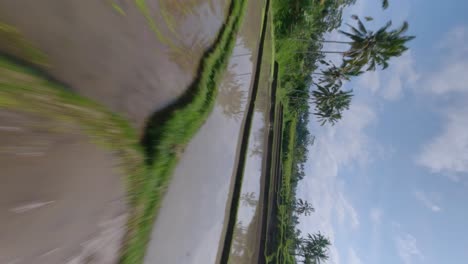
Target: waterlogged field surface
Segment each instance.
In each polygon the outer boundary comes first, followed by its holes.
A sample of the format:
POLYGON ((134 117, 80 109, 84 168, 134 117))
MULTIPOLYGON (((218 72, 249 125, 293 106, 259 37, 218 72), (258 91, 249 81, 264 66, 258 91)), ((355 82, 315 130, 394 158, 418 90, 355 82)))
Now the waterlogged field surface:
MULTIPOLYGON (((117 263, 127 222, 127 193, 128 167, 125 159, 121 159, 122 149, 137 142, 138 138, 114 123, 116 118, 106 110, 77 96, 52 91, 63 89, 30 72, 15 69, 14 63, 1 58, 0 73, 0 192, 0 263, 76 264, 89 263, 104 264, 117 263), (102 148, 102 140, 109 148, 102 148)), ((15 56, 39 67, 79 95, 89 98, 128 118, 141 136, 147 118, 153 113, 173 102, 192 82, 204 51, 211 45, 225 19, 226 5, 229 1, 203 0, 194 1, 150 0, 123 1, 65 0, 24 1, 6 0, 0 2, 0 51, 15 56), (5 29, 19 31, 22 37, 45 54, 46 60, 41 62, 22 57, 17 44, 5 35, 5 29)))
POLYGON ((263 1, 248 1, 245 18, 237 39, 233 55, 229 62, 228 69, 219 88, 219 92, 214 110, 205 123, 181 155, 181 159, 175 171, 153 228, 152 238, 148 248, 145 263, 215 263, 219 256, 226 220, 227 207, 231 193, 232 182, 238 153, 238 143, 244 119, 244 112, 253 80, 253 73, 256 63, 258 40, 260 32, 261 17, 263 1))
POLYGON ((233 237, 229 259, 229 263, 236 264, 250 264, 257 263, 259 255, 260 236, 262 228, 262 209, 265 205, 263 204, 265 173, 266 169, 265 164, 267 145, 267 138, 270 126, 269 121, 270 100, 272 59, 272 48, 271 24, 267 23, 266 35, 264 46, 257 100, 256 99, 255 107, 249 139, 248 147, 241 192, 241 197, 233 237))
POLYGON ((3 110, 0 113, 0 165, 1 169, 0 200, 0 263, 35 263, 39 264, 70 263, 116 263, 127 219, 125 188, 121 173, 115 167, 118 161, 112 154, 98 147, 75 125, 33 115, 3 110))
MULTIPOLYGON (((72 90, 106 105, 112 110, 122 114, 130 119, 134 126, 141 132, 147 119, 154 111, 159 110, 172 102, 185 91, 193 80, 202 54, 213 42, 225 18, 228 0, 140 0, 130 1, 104 0, 100 1, 90 0, 46 0, 42 1, 28 0, 21 1, 11 0, 0 1, 0 21, 17 29, 35 46, 46 54, 48 64, 40 66, 57 79, 69 85, 72 90)), ((0 48, 7 52, 13 48, 0 40, 0 48)))

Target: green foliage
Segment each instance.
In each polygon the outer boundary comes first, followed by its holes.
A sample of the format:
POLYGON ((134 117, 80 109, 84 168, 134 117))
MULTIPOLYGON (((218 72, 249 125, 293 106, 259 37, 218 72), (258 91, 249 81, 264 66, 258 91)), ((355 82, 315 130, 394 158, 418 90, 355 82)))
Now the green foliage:
POLYGON ((21 32, 12 26, 8 25, 4 23, 0 22, 0 50, 8 53, 26 62, 38 65, 47 66, 47 58, 45 54, 35 47, 28 41, 24 37, 21 32))
POLYGON ((313 101, 315 104, 315 111, 314 115, 316 115, 319 121, 323 125, 329 123, 333 125, 342 118, 342 112, 349 109, 352 97, 352 91, 341 91, 341 85, 335 84, 330 85, 324 86, 317 85, 318 90, 313 91, 313 101))
MULTIPOLYGON (((154 221, 163 193, 168 183, 181 152, 204 122, 214 106, 218 85, 221 77, 225 70, 229 58, 235 45, 237 32, 242 22, 246 4, 246 0, 232 1, 227 19, 212 48, 202 60, 198 78, 192 85, 184 96, 177 102, 161 112, 157 113, 152 117, 148 126, 144 141, 150 174, 142 191, 146 199, 137 207, 131 222, 131 226, 124 249, 121 263, 128 264, 142 263, 147 244, 149 240, 151 227, 154 221)), ((145 1, 137 1, 143 3, 145 1)))
POLYGON ((143 152, 139 144, 137 135, 127 120, 111 112, 101 105, 71 92, 64 87, 49 80, 38 72, 19 65, 5 57, 0 56, 0 108, 28 113, 38 116, 53 119, 63 123, 76 125, 97 144, 113 151, 120 160, 120 168, 127 177, 128 194, 131 206, 136 206, 140 195, 140 183, 144 182, 147 172, 143 152))
POLYGON ((389 1, 387 0, 382 0, 382 7, 383 9, 387 9, 389 6, 389 1))
POLYGON ((308 234, 305 238, 301 239, 299 247, 299 254, 303 259, 303 263, 312 263, 316 264, 321 263, 329 259, 328 248, 331 244, 330 240, 319 232, 320 233, 314 234, 308 234))
POLYGON ((357 26, 348 25, 352 32, 348 32, 340 30, 339 32, 347 36, 353 41, 348 51, 344 52, 344 58, 343 67, 351 68, 357 71, 360 71, 367 66, 366 71, 375 71, 377 65, 385 69, 389 66, 388 62, 391 58, 400 56, 407 50, 406 43, 416 37, 412 36, 407 36, 403 35, 408 29, 408 23, 404 22, 399 28, 388 31, 388 30, 392 24, 390 21, 383 27, 374 32, 367 29, 362 21, 357 17, 357 26))
POLYGON ((302 215, 308 216, 309 215, 316 210, 311 206, 313 205, 308 202, 301 199, 297 199, 295 203, 295 210, 297 214, 302 215))

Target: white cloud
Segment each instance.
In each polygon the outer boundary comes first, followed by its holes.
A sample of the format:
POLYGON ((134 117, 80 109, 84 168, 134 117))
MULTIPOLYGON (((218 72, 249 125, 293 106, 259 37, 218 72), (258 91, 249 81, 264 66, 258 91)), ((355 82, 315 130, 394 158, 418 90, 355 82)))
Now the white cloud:
POLYGON ((349 201, 344 197, 343 192, 342 194, 341 192, 336 195, 338 196, 337 200, 335 204, 336 208, 336 212, 338 220, 341 225, 344 225, 346 219, 347 220, 348 220, 351 228, 355 229, 359 228, 360 223, 358 215, 356 211, 349 201))
POLYGON ((350 264, 362 264, 362 262, 360 258, 358 256, 354 249, 350 248, 348 252, 348 259, 347 263, 350 264))
POLYGON ((434 212, 440 212, 441 210, 441 209, 425 192, 421 191, 416 191, 415 190, 414 195, 419 202, 420 202, 427 208, 434 212))
POLYGON ((372 223, 374 227, 379 227, 382 221, 383 211, 379 208, 372 208, 370 212, 370 218, 372 223))
POLYGON ((424 259, 423 255, 417 245, 417 241, 415 237, 408 233, 404 234, 402 234, 397 236, 395 239, 396 246, 399 257, 401 258, 404 264, 411 264, 413 263, 413 259, 424 259))
POLYGON ((417 163, 427 168, 434 173, 441 173, 447 176, 451 179, 457 181, 461 175, 468 173, 468 106, 465 104, 468 99, 468 48, 465 47, 468 40, 468 29, 457 27, 448 34, 440 46, 443 49, 449 49, 449 54, 441 66, 439 71, 431 74, 424 86, 427 92, 439 97, 442 96, 452 98, 449 105, 439 107, 445 120, 441 133, 423 146, 422 151, 416 159, 417 163))
MULTIPOLYGON (((364 130, 376 120, 376 116, 373 110, 368 106, 357 102, 351 106, 350 110, 345 113, 344 119, 334 126, 319 127, 316 123, 312 123, 311 131, 316 131, 317 138, 314 145, 309 151, 309 161, 307 165, 307 175, 303 182, 298 186, 298 196, 312 202, 316 211, 311 217, 302 217, 299 227, 303 233, 312 233, 320 231, 325 235, 330 237, 332 244, 330 248, 330 264, 340 263, 340 256, 334 243, 335 239, 334 222, 350 232, 357 230, 360 226, 360 217, 350 198, 346 195, 344 183, 339 177, 344 167, 357 165, 363 166, 371 162, 369 152, 377 147, 366 134, 364 130)), ((346 251, 343 259, 347 260, 346 251)))
POLYGON ((395 100, 399 99, 402 95, 404 86, 410 86, 414 85, 419 78, 419 75, 416 71, 414 67, 414 60, 411 52, 408 51, 402 55, 402 56, 391 61, 391 65, 386 75, 390 78, 386 81, 387 84, 382 92, 383 97, 388 100, 395 100))
POLYGON ((454 92, 461 93, 468 93, 468 75, 466 74, 468 71, 468 47, 466 44, 468 40, 468 29, 464 27, 456 27, 449 32, 444 38, 439 47, 443 54, 444 59, 439 70, 434 73, 432 73, 428 76, 425 88, 436 95, 440 95, 454 92))
POLYGON ((373 93, 376 93, 379 89, 380 91, 380 83, 381 83, 380 79, 380 75, 378 71, 370 71, 372 72, 367 72, 363 74, 363 75, 359 77, 358 82, 359 87, 362 87, 368 89, 373 93))
POLYGON ((468 71, 468 61, 464 60, 450 62, 442 68, 440 72, 437 73, 428 79, 426 87, 432 92, 437 95, 446 94, 450 92, 467 93, 468 91, 468 75, 466 74, 468 71))
POLYGON ((417 159, 417 162, 421 165, 427 168, 434 173, 441 173, 447 175, 452 179, 457 180, 459 174, 468 173, 468 107, 466 106, 460 109, 452 109, 446 112, 446 119, 448 119, 441 134, 424 146, 422 152, 417 159))

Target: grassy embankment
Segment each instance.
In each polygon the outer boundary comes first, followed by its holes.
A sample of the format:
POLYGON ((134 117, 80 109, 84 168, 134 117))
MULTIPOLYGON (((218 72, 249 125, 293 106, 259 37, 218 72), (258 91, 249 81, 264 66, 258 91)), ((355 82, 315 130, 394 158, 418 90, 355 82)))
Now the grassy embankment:
POLYGON ((204 55, 199 67, 197 78, 184 95, 174 104, 153 116, 148 124, 142 147, 136 134, 125 119, 109 111, 99 104, 75 94, 47 77, 42 71, 37 71, 21 65, 46 65, 45 56, 30 45, 25 40, 14 28, 0 23, 1 49, 20 60, 19 62, 3 56, 0 60, 0 108, 26 112, 77 124, 96 142, 116 152, 122 160, 121 165, 128 177, 128 186, 131 209, 131 215, 128 226, 128 231, 122 253, 121 263, 135 264, 142 263, 153 223, 165 189, 182 150, 202 124, 214 106, 218 85, 236 41, 236 35, 242 21, 245 8, 246 0, 231 1, 227 17, 214 44, 204 55))
POLYGON ((214 44, 204 55, 199 67, 197 78, 184 95, 174 104, 152 116, 148 124, 143 141, 146 151, 147 163, 150 171, 139 198, 138 206, 136 206, 134 216, 130 224, 128 238, 122 259, 122 263, 134 264, 142 262, 152 226, 156 216, 157 209, 160 204, 163 192, 167 185, 181 153, 189 141, 204 122, 214 106, 218 85, 226 66, 236 41, 237 32, 242 22, 247 0, 236 0, 231 2, 226 20, 214 44))
MULTIPOLYGON (((274 54, 272 51, 272 40, 267 29, 271 28, 269 14, 271 0, 265 0, 262 9, 262 13, 257 56, 255 62, 255 68, 253 74, 253 84, 250 98, 245 110, 245 121, 240 144, 239 157, 235 174, 235 178, 232 197, 229 209, 229 216, 220 258, 220 263, 235 263, 232 261, 251 261, 252 255, 256 252, 254 248, 248 248, 252 251, 246 252, 242 255, 236 255, 234 251, 236 237, 235 236, 237 221, 237 214, 239 209, 239 205, 241 201, 241 192, 244 175, 245 165, 247 161, 249 144, 251 137, 251 129, 258 95, 263 92, 259 87, 261 85, 267 85, 272 73, 271 69, 274 61, 274 54)), ((256 227, 256 224, 249 225, 248 230, 256 227)), ((256 241, 246 241, 251 245, 255 245, 256 241)), ((256 211, 257 220, 261 211, 256 211)), ((242 232, 239 228, 236 232, 242 232)))
POLYGON ((311 73, 317 69, 316 62, 324 57, 320 52, 322 46, 321 42, 322 36, 330 27, 330 18, 336 14, 325 10, 333 10, 329 1, 308 0, 307 9, 301 10, 304 6, 301 0, 273 0, 274 33, 276 58, 279 65, 279 86, 278 97, 283 106, 282 168, 282 175, 278 195, 276 236, 271 239, 271 244, 267 247, 268 263, 296 263, 294 255, 296 239, 295 229, 298 219, 294 213, 293 204, 295 200, 295 191, 298 182, 303 174, 299 165, 305 162, 307 152, 306 145, 301 140, 308 136, 307 125, 309 121, 309 99, 307 95, 312 84, 311 73), (299 41, 297 40, 309 39, 309 41, 299 41))

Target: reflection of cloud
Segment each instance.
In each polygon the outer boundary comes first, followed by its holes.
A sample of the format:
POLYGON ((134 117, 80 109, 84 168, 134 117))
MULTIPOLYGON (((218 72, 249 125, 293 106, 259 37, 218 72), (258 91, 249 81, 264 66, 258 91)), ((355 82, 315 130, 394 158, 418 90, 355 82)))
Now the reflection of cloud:
POLYGON ((350 264, 362 264, 362 263, 361 259, 357 256, 357 254, 354 249, 350 248, 348 252, 348 259, 347 263, 350 264))
POLYGON ((413 258, 423 259, 423 255, 419 249, 417 245, 417 242, 415 237, 408 233, 403 234, 399 235, 395 238, 396 247, 398 252, 398 254, 405 264, 409 264, 413 263, 413 258))
POLYGON ((466 60, 468 55, 468 48, 465 47, 468 40, 468 30, 464 28, 455 28, 446 37, 442 43, 441 47, 444 51, 448 50, 448 55, 444 54, 447 59, 441 64, 440 71, 431 74, 425 86, 428 91, 435 95, 444 95, 453 97, 463 102, 460 106, 452 101, 452 105, 446 106, 443 115, 447 121, 442 129, 442 133, 433 139, 423 147, 422 153, 417 157, 417 162, 431 171, 435 173, 441 173, 445 174, 454 180, 458 180, 459 173, 468 173, 468 135, 466 132, 468 129, 468 107, 465 102, 468 98, 468 60, 466 60))
POLYGON ((429 198, 427 194, 422 191, 415 191, 414 194, 417 200, 423 204, 426 207, 434 212, 440 212, 441 210, 441 208, 432 201, 433 200, 429 198))
MULTIPOLYGON (((355 229, 359 227, 360 220, 358 214, 351 201, 344 191, 344 183, 338 176, 344 167, 356 164, 365 165, 370 161, 368 153, 372 144, 364 131, 375 119, 375 113, 367 105, 356 103, 344 114, 343 120, 334 127, 327 126, 310 129, 317 132, 315 144, 309 151, 309 161, 306 168, 307 174, 304 180, 298 187, 298 197, 314 202, 316 211, 312 217, 302 218, 299 228, 305 233, 311 233, 319 231, 330 238, 333 244, 335 237, 333 222, 337 223, 345 228, 355 229)), ((338 251, 334 244, 330 248, 330 263, 340 263, 338 251)), ((313 125, 319 126, 315 122, 313 125)))

